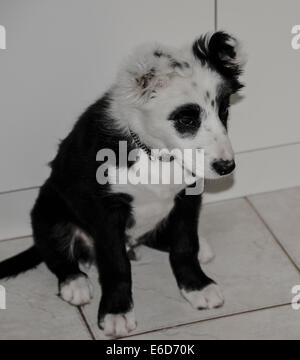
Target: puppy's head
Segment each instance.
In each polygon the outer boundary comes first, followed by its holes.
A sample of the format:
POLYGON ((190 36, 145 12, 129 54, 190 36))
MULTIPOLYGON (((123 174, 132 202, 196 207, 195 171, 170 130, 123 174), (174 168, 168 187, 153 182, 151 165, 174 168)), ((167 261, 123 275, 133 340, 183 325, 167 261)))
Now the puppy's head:
POLYGON ((119 111, 119 117, 125 116, 130 128, 138 134, 143 142, 153 148, 183 149, 203 149, 205 156, 205 177, 212 179, 229 174, 235 169, 234 155, 227 131, 227 125, 231 96, 242 88, 239 78, 242 68, 238 42, 231 36, 223 32, 217 32, 210 35, 204 35, 194 42, 192 46, 180 50, 169 48, 159 45, 143 46, 137 50, 120 73, 115 89, 119 111))

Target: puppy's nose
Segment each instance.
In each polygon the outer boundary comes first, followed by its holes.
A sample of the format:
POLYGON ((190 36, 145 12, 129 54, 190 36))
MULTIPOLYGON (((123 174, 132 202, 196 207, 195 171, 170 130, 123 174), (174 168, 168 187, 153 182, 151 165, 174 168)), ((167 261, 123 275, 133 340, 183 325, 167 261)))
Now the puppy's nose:
POLYGON ((235 169, 235 161, 233 160, 217 160, 212 163, 212 165, 213 169, 221 176, 229 174, 235 169))

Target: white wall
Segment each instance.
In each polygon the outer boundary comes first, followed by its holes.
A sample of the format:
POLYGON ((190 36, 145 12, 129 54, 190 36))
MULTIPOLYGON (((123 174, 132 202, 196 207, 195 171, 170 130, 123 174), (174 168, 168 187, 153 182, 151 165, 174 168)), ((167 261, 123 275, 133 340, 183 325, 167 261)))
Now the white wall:
POLYGON ((212 0, 188 0, 188 6, 183 6, 183 0, 1 0, 0 4, 0 24, 5 26, 7 31, 7 50, 0 51, 0 161, 1 167, 0 192, 15 189, 40 185, 48 174, 47 162, 53 158, 57 147, 58 140, 64 137, 84 108, 102 94, 112 82, 119 64, 135 45, 149 41, 160 41, 167 44, 179 45, 192 40, 201 33, 214 29, 214 5, 212 0))

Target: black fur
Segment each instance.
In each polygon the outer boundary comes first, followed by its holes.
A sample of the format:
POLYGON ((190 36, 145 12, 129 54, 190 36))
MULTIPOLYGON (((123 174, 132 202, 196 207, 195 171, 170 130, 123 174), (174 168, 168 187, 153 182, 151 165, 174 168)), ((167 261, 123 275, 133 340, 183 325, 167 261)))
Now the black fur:
POLYGON ((31 269, 39 265, 43 260, 35 247, 32 247, 20 254, 4 261, 0 263, 0 279, 14 277, 21 273, 31 269))
POLYGON ((230 101, 230 97, 232 94, 231 89, 227 86, 221 85, 223 86, 220 86, 217 92, 216 103, 219 117, 226 129, 227 129, 227 122, 229 114, 230 101))
POLYGON ((171 266, 178 284, 179 288, 189 291, 200 290, 215 282, 207 277, 202 270, 198 259, 199 245, 198 232, 197 234, 199 214, 202 199, 201 195, 187 196, 184 189, 176 196, 174 206, 168 217, 161 222, 154 230, 149 232, 140 238, 140 242, 150 247, 169 252, 171 266))
POLYGON ((202 110, 198 104, 186 104, 181 106, 176 109, 170 114, 168 119, 172 121, 177 132, 183 137, 188 136, 192 136, 197 133, 199 128, 201 124, 201 118, 202 110))
POLYGON ((191 66, 186 62, 181 63, 176 60, 169 54, 168 54, 161 52, 163 51, 157 50, 154 52, 154 56, 160 58, 160 57, 164 57, 168 59, 170 61, 170 65, 172 68, 176 68, 176 67, 181 69, 184 68, 188 68, 191 66))
POLYGON ((230 40, 235 38, 226 33, 221 31, 217 31, 209 38, 208 34, 202 36, 194 42, 193 47, 193 52, 195 57, 200 60, 203 65, 207 65, 222 75, 229 83, 231 87, 233 92, 236 92, 244 86, 240 83, 239 78, 242 72, 241 67, 235 62, 236 58, 236 53, 234 47, 227 43, 230 40))

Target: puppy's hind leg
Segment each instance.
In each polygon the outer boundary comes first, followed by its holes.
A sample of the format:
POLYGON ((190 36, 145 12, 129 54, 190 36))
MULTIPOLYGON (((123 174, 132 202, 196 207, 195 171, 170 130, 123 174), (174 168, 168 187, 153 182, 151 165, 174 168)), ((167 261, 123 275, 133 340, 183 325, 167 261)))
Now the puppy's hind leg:
POLYGON ((73 256, 72 249, 72 242, 74 239, 74 225, 70 222, 71 218, 67 208, 63 203, 51 189, 43 188, 42 189, 31 215, 35 243, 38 250, 49 269, 57 276, 58 280, 59 294, 62 299, 76 306, 83 305, 91 301, 92 294, 87 275, 80 270, 78 260, 73 256))

